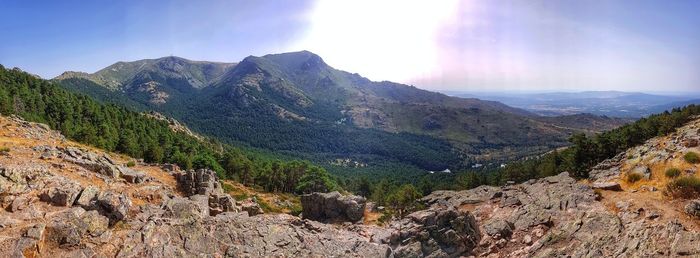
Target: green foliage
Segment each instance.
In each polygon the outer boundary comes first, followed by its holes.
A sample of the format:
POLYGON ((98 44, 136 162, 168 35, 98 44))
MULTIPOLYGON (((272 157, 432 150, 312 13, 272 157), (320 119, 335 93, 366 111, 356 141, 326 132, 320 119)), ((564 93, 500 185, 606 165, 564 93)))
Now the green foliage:
POLYGON ((632 173, 627 174, 626 179, 627 182, 630 183, 634 183, 640 180, 644 177, 643 175, 639 173, 634 172, 632 173))
POLYGON ((299 182, 296 188, 296 192, 299 193, 324 192, 329 192, 337 189, 337 186, 325 169, 318 167, 310 167, 303 175, 299 180, 299 182))
MULTIPOLYGON (((567 171, 577 178, 588 178, 588 172, 593 166, 626 150, 643 143, 651 138, 662 135, 666 135, 688 122, 695 116, 700 114, 700 106, 690 105, 683 108, 678 108, 662 113, 643 118, 635 122, 591 137, 583 134, 577 134, 571 137, 572 146, 560 152, 554 151, 538 158, 508 164, 505 168, 486 171, 477 176, 468 173, 458 178, 457 185, 461 188, 472 188, 479 184, 502 184, 508 181, 522 182, 531 179, 549 176, 567 171)), ((694 160, 692 153, 690 159, 694 160)), ((633 175, 633 180, 637 176, 633 175)))
POLYGON ((209 168, 217 172, 220 178, 234 178, 249 186, 258 183, 271 191, 293 192, 298 190, 302 192, 311 190, 328 191, 338 187, 326 171, 304 162, 294 161, 289 162, 275 161, 253 153, 244 153, 238 149, 227 145, 223 146, 213 141, 203 141, 186 134, 174 132, 169 127, 167 122, 154 119, 121 106, 101 103, 83 95, 69 92, 55 84, 34 77, 17 69, 8 70, 0 65, 0 114, 5 115, 16 114, 28 120, 47 124, 52 128, 59 130, 70 139, 107 150, 123 153, 135 158, 142 158, 148 162, 163 162, 174 163, 185 169, 209 168))
POLYGON ((129 167, 133 167, 137 164, 132 160, 131 160, 127 162, 126 166, 129 167))
POLYGON ((696 177, 692 176, 678 178, 668 183, 667 186, 666 193, 672 197, 677 198, 684 198, 688 199, 700 197, 700 179, 696 177))
POLYGON ((10 148, 5 146, 1 147, 0 148, 0 154, 5 154, 10 152, 10 148))
POLYGON ((417 200, 421 198, 422 195, 413 185, 407 184, 400 187, 395 191, 387 197, 387 203, 391 206, 393 210, 397 212, 399 217, 403 218, 402 217, 409 212, 417 208, 418 206, 417 200))
POLYGON ((681 175, 681 170, 677 168, 670 168, 665 171, 665 176, 669 178, 675 178, 681 175))
POLYGON ((695 164, 700 162, 700 158, 697 153, 691 151, 691 152, 686 153, 684 156, 684 160, 689 163, 694 164, 695 164))

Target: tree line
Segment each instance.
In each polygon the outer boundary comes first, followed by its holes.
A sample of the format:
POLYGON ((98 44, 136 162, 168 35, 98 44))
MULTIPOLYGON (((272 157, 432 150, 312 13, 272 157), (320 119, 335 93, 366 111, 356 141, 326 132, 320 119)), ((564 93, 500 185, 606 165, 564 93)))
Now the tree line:
POLYGON ((5 115, 16 114, 29 121, 44 123, 57 130, 70 139, 109 151, 121 153, 153 163, 174 163, 186 169, 208 168, 216 171, 221 178, 235 179, 249 186, 259 186, 269 191, 302 193, 314 191, 330 191, 338 187, 335 181, 323 168, 300 161, 283 161, 250 153, 245 153, 240 149, 211 140, 201 140, 189 135, 172 131, 166 122, 151 118, 122 106, 101 103, 85 95, 70 92, 49 81, 43 80, 17 69, 7 69, 0 65, 0 114, 5 115))

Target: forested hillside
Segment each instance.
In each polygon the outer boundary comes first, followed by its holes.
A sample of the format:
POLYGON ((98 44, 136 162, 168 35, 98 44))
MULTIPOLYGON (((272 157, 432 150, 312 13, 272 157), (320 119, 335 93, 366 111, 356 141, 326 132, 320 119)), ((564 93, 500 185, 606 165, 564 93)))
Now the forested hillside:
POLYGON ((538 158, 508 164, 505 168, 489 169, 482 171, 473 171, 462 173, 457 181, 460 188, 472 188, 484 184, 500 185, 509 181, 522 182, 530 179, 551 176, 566 171, 570 172, 573 176, 582 179, 588 178, 588 173, 593 166, 628 149, 641 144, 654 137, 667 135, 693 119, 700 114, 700 106, 690 105, 683 108, 677 108, 647 117, 630 124, 592 136, 588 136, 584 134, 576 134, 570 138, 572 145, 564 150, 553 151, 538 158))
POLYGON ((145 115, 117 105, 100 103, 87 96, 69 92, 54 83, 39 79, 18 69, 7 70, 0 65, 0 115, 18 115, 28 120, 47 124, 53 128, 59 130, 68 138, 110 151, 120 152, 135 158, 142 158, 148 162, 160 163, 164 162, 175 163, 184 168, 210 168, 216 171, 221 177, 235 179, 247 185, 258 185, 269 191, 300 192, 331 190, 338 187, 325 170, 305 162, 298 161, 284 162, 259 155, 243 152, 239 149, 212 141, 203 141, 185 134, 172 131, 168 126, 167 122, 151 118, 145 115))
POLYGON ((557 118, 543 119, 525 111, 496 102, 452 97, 393 82, 375 82, 356 74, 338 70, 326 64, 321 57, 307 51, 247 57, 240 62, 228 64, 194 61, 173 57, 117 63, 93 74, 67 73, 55 79, 68 89, 93 96, 101 100, 137 108, 152 110, 174 117, 199 133, 210 136, 229 144, 244 145, 312 160, 345 174, 352 170, 328 165, 339 159, 355 161, 376 172, 379 167, 392 177, 403 176, 408 173, 412 176, 428 170, 461 169, 476 163, 510 160, 542 153, 568 144, 567 137, 576 132, 593 132, 616 127, 626 122, 610 118, 590 116, 585 119, 557 118))

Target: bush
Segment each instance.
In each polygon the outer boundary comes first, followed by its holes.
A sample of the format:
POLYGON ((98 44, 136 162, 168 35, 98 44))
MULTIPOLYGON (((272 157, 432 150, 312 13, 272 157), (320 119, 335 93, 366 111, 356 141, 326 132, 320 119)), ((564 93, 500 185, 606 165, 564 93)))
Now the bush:
POLYGON ((680 169, 676 168, 670 168, 665 171, 665 173, 666 177, 671 178, 675 178, 679 176, 680 176, 681 172, 680 169))
POLYGON ((128 167, 133 167, 137 164, 133 161, 130 161, 125 165, 128 167))
POLYGON ((634 183, 642 179, 643 177, 643 175, 639 173, 629 173, 626 179, 628 183, 634 183))
POLYGON ((0 154, 5 154, 10 152, 10 148, 8 147, 0 147, 0 154))
POLYGON ((685 199, 693 198, 697 198, 700 194, 700 179, 696 177, 692 176, 688 176, 675 179, 667 184, 667 194, 675 198, 687 198, 685 199))
POLYGON ((700 158, 697 153, 693 152, 689 152, 684 155, 684 157, 685 161, 692 164, 696 164, 696 163, 700 162, 700 158))

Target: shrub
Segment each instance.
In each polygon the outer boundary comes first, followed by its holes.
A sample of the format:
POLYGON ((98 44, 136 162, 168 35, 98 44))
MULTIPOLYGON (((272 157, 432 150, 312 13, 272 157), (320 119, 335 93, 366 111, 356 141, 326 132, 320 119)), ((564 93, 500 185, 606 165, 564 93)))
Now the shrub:
POLYGON ((643 175, 639 173, 629 173, 626 179, 628 183, 634 183, 642 179, 643 177, 643 175))
POLYGON ((685 161, 692 164, 696 164, 696 163, 700 162, 700 158, 697 153, 693 152, 689 152, 684 155, 684 157, 685 161))
POLYGON ((128 167, 133 167, 137 164, 133 161, 130 161, 125 165, 128 167))
POLYGON ((700 178, 692 176, 688 176, 675 179, 667 184, 667 194, 675 198, 695 198, 700 196, 700 178))
POLYGON ((10 152, 10 148, 8 147, 0 147, 0 154, 5 154, 10 152))
POLYGON ((671 178, 675 178, 681 175, 681 170, 677 168, 670 168, 665 171, 666 178, 667 177, 671 178))

